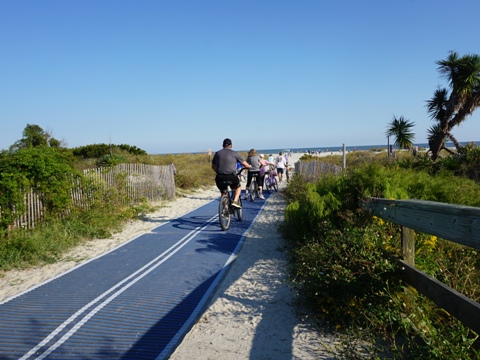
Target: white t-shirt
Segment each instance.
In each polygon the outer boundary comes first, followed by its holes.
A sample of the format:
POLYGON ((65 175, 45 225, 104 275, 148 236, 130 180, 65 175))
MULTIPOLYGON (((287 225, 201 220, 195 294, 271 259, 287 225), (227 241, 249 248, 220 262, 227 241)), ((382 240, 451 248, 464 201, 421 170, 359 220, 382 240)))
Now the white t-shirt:
POLYGON ((276 164, 277 168, 285 168, 286 162, 285 157, 281 155, 279 155, 276 160, 276 164))

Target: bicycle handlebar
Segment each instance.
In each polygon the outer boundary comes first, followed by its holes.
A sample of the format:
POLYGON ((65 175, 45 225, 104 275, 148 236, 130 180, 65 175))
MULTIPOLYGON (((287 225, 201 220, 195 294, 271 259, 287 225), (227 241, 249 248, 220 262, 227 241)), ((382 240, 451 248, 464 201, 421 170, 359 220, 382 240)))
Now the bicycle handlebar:
POLYGON ((236 171, 236 175, 240 175, 243 171, 244 170, 248 170, 248 168, 244 167, 240 168, 242 169, 237 169, 236 171))

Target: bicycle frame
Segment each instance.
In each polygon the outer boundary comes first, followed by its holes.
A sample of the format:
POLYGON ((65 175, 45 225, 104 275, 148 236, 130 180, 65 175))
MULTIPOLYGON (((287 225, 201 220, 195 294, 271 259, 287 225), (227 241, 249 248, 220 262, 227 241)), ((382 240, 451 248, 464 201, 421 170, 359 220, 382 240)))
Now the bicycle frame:
POLYGON ((271 169, 265 179, 265 183, 266 189, 270 192, 272 192, 272 188, 274 191, 278 191, 278 184, 276 178, 275 179, 276 173, 274 172, 275 168, 274 168, 272 169, 271 169))

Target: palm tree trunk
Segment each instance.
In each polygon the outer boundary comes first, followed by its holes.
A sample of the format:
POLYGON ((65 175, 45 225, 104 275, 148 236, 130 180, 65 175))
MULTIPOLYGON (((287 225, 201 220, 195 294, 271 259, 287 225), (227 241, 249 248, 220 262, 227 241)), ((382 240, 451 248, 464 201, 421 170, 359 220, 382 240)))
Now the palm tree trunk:
POLYGON ((429 140, 429 147, 432 155, 431 158, 435 161, 438 157, 440 152, 444 147, 445 138, 448 136, 442 132, 438 133, 433 137, 429 140))
POLYGON ((461 152, 462 148, 463 150, 463 145, 461 145, 459 141, 449 132, 447 132, 447 136, 454 144, 457 150, 457 152, 461 152))

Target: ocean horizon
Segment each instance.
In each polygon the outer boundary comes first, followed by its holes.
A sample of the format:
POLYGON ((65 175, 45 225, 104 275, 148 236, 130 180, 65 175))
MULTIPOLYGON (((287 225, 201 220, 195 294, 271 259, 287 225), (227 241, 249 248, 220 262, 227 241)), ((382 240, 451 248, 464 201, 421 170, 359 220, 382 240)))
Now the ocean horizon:
MULTIPOLYGON (((288 148, 257 149, 256 150, 257 153, 270 154, 277 154, 284 151, 288 150, 293 153, 323 152, 327 152, 329 151, 334 152, 343 150, 343 145, 339 146, 335 146, 323 147, 322 146, 316 147, 288 148)), ((368 151, 374 149, 387 149, 387 144, 377 145, 370 145, 350 146, 345 143, 346 151, 368 151)), ((419 143, 414 145, 420 150, 429 148, 428 143, 419 143)), ((467 141, 465 142, 459 142, 463 145, 465 145, 473 142, 480 147, 480 141, 467 141)), ((455 147, 452 142, 446 142, 446 147, 455 147)), ((399 149, 392 143, 393 149, 399 149)), ((249 150, 237 150, 240 151, 250 151, 249 150)))
MULTIPOLYGON (((290 148, 286 147, 282 148, 263 148, 255 149, 258 154, 270 154, 274 155, 287 150, 293 153, 326 152, 335 152, 343 150, 343 145, 339 146, 328 146, 308 147, 290 148)), ((347 152, 354 151, 368 151, 373 149, 386 150, 387 148, 387 144, 375 145, 362 145, 352 146, 345 144, 347 152)), ((429 148, 428 143, 418 143, 413 146, 417 146, 419 150, 424 150, 429 148)), ((480 141, 461 141, 460 144, 465 145, 470 143, 474 143, 478 146, 480 146, 480 141)), ((450 148, 455 148, 454 144, 451 142, 446 142, 446 146, 450 148)), ((235 151, 240 152, 247 152, 251 149, 234 149, 235 151)), ((209 151, 206 150, 203 151, 193 152, 193 154, 203 154, 209 151)), ((393 144, 391 144, 394 150, 398 150, 399 148, 393 144)), ((157 155, 164 155, 167 153, 161 153, 157 155)), ((212 151, 214 154, 218 149, 212 151)), ((176 154, 184 154, 182 153, 173 153, 176 154)))

